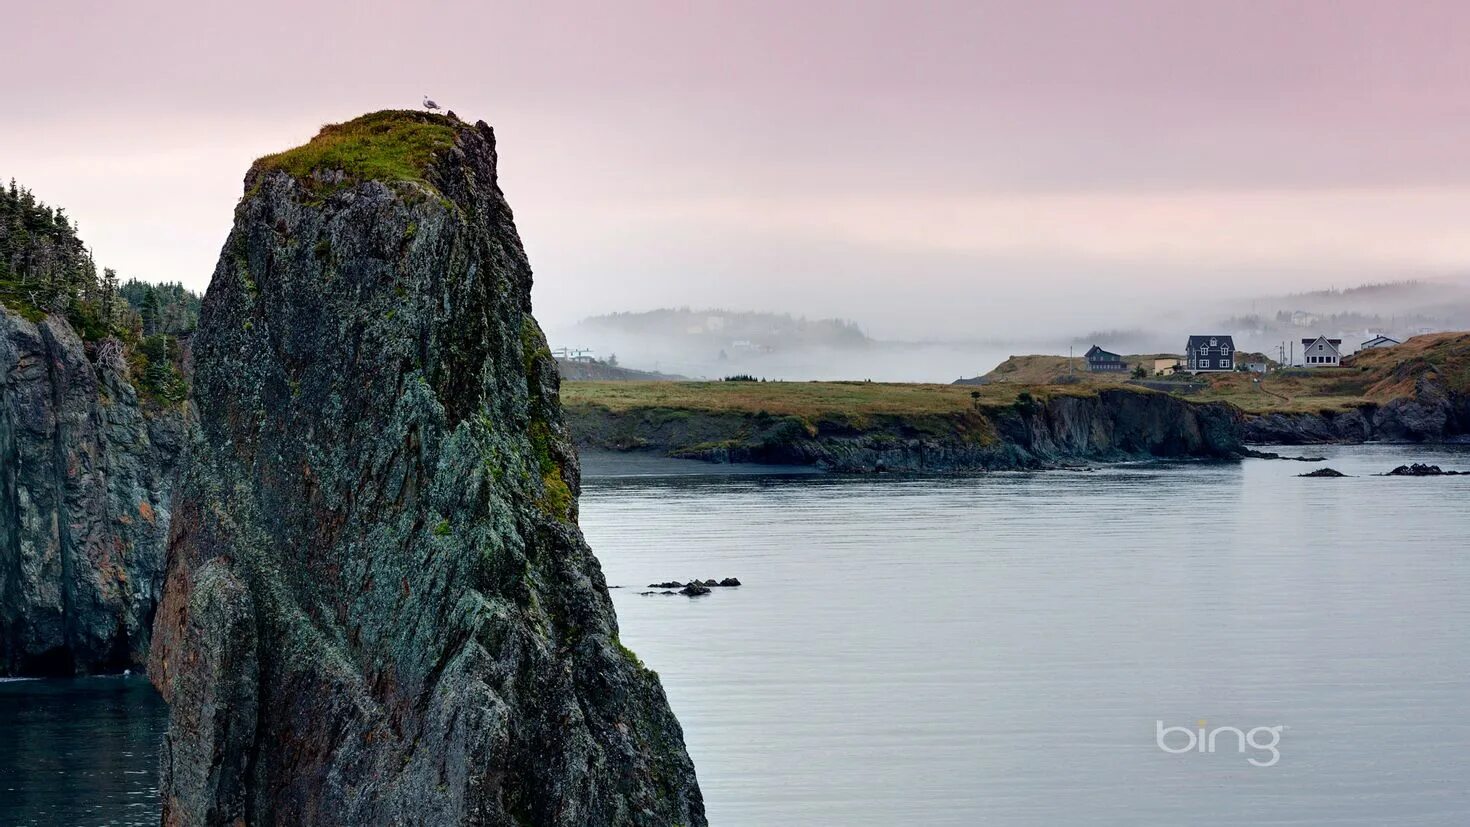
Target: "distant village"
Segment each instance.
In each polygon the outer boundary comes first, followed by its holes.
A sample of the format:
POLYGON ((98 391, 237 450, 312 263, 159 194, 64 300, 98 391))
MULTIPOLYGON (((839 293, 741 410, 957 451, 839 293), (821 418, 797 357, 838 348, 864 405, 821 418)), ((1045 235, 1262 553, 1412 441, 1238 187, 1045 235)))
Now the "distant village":
POLYGON ((1195 374, 1243 371, 1261 374, 1284 367, 1326 368, 1339 366, 1343 358, 1353 352, 1371 349, 1392 347, 1402 342, 1381 333, 1361 342, 1351 351, 1344 350, 1344 339, 1319 335, 1313 338, 1301 338, 1299 348, 1296 341, 1280 344, 1275 360, 1260 353, 1243 353, 1237 350, 1232 336, 1224 334, 1189 335, 1181 357, 1165 356, 1130 364, 1120 355, 1094 344, 1084 355, 1088 371, 1102 373, 1130 372, 1138 378, 1166 376, 1181 373, 1195 374))

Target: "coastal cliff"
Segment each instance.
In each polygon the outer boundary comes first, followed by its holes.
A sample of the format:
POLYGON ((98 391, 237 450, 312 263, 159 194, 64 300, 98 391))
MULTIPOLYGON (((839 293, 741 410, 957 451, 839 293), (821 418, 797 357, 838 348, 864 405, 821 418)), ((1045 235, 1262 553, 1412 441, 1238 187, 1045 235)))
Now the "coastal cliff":
POLYGON ((1347 409, 1297 412, 1272 412, 1250 415, 1245 419, 1243 437, 1249 443, 1299 445, 1304 444, 1382 442, 1435 442, 1458 441, 1470 436, 1470 395, 1445 386, 1435 375, 1415 378, 1412 394, 1380 402, 1365 402, 1347 409))
POLYGON ((306 146, 259 160, 251 170, 204 304, 194 347, 194 398, 198 413, 175 499, 164 602, 157 615, 149 674, 171 705, 162 786, 165 825, 268 824, 703 825, 703 804, 683 738, 657 678, 622 644, 602 573, 577 525, 579 468, 558 401, 556 364, 530 311, 531 271, 497 179, 494 132, 449 116, 384 111, 325 129, 306 146))
POLYGON ((1196 404, 1164 394, 1127 388, 1051 393, 1022 391, 1001 401, 975 397, 948 386, 889 386, 860 383, 773 383, 757 385, 758 403, 724 404, 741 389, 708 382, 699 392, 707 398, 667 399, 681 388, 650 387, 648 400, 638 400, 636 391, 611 392, 580 388, 567 406, 569 427, 580 448, 593 450, 646 452, 716 462, 745 462, 811 466, 841 472, 947 472, 1044 468, 1098 461, 1196 457, 1221 458, 1242 456, 1240 411, 1226 404, 1196 404), (890 404, 868 405, 889 392, 904 394, 890 404))
POLYGON ((184 434, 182 407, 149 405, 140 400, 118 341, 83 342, 65 317, 41 314, 36 322, 0 306, 0 675, 71 675, 134 669, 146 662, 150 630, 162 582, 172 473, 184 434))
POLYGON ((1344 360, 1343 369, 1314 371, 1334 394, 1352 394, 1344 403, 1312 409, 1249 411, 1242 436, 1249 442, 1260 444, 1290 444, 1382 442, 1454 442, 1470 438, 1470 333, 1451 332, 1418 336, 1396 346, 1363 350, 1344 360))

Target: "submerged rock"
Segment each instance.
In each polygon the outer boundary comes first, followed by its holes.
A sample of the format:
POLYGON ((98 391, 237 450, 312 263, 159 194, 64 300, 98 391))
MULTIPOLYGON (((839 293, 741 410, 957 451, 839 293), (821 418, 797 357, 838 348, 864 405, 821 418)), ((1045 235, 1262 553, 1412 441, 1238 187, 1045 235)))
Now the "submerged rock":
POLYGON ((175 501, 164 602, 158 613, 149 673, 172 706, 161 785, 166 824, 704 825, 703 803, 678 725, 657 679, 622 644, 602 573, 577 526, 579 468, 562 419, 555 362, 530 311, 531 273, 497 177, 492 129, 421 113, 389 112, 330 128, 306 147, 262 159, 252 168, 204 305, 194 351, 197 414, 175 501))
POLYGON ((152 621, 162 583, 172 474, 184 433, 182 407, 150 405, 140 401, 116 341, 86 346, 63 317, 48 316, 35 323, 0 307, 0 675, 67 675, 119 671, 146 663, 152 621))
POLYGON ((1326 467, 1298 475, 1299 477, 1308 478, 1337 478, 1349 476, 1330 467, 1326 467))
POLYGON ((711 593, 711 589, 703 584, 692 582, 678 591, 679 594, 691 597, 703 596, 711 593))

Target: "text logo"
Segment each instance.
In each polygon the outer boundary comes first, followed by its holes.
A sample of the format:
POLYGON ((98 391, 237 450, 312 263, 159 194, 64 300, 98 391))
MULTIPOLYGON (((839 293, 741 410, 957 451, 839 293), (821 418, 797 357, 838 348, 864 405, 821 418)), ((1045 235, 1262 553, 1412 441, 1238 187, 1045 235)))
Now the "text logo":
POLYGON ((1156 722, 1156 743, 1162 751, 1172 754, 1181 754, 1193 752, 1215 754, 1219 748, 1228 752, 1233 746, 1235 752, 1244 755, 1249 748, 1256 753, 1246 759, 1254 767, 1273 767, 1280 759, 1279 743, 1284 726, 1259 726, 1246 730, 1230 726, 1207 728, 1205 720, 1198 721, 1198 727, 1194 729, 1181 726, 1166 727, 1163 721, 1156 722))

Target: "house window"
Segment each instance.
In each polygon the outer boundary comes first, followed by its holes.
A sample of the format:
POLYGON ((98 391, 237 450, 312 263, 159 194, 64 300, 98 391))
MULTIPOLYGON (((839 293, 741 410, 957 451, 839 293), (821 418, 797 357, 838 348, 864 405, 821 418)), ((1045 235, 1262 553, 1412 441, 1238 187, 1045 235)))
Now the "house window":
POLYGON ((1213 338, 1211 338, 1209 344, 1212 348, 1217 346, 1217 339, 1213 338))
POLYGON ((1228 369, 1231 365, 1231 361, 1227 359, 1221 359, 1218 367, 1228 369))
POLYGON ((1325 349, 1324 345, 1319 343, 1317 346, 1317 350, 1321 351, 1325 349))

